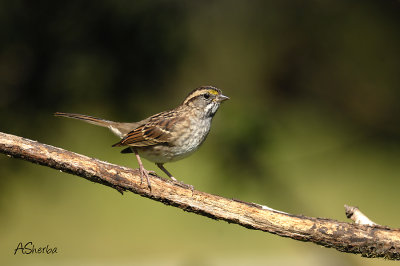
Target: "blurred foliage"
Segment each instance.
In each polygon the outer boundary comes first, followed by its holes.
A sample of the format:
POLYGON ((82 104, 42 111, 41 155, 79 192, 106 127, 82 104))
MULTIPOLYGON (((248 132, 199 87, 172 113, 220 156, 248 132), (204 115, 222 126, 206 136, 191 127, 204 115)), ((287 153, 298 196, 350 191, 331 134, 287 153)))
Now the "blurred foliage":
MULTIPOLYGON (((0 1, 0 130, 19 135, 119 164, 135 167, 134 159, 109 147, 117 140, 108 131, 77 122, 51 117, 54 111, 83 113, 118 121, 137 121, 148 115, 177 106, 191 89, 201 85, 215 85, 232 98, 221 107, 215 119, 210 135, 201 150, 186 160, 166 166, 180 179, 204 191, 267 205, 290 212, 345 220, 342 204, 356 204, 376 222, 398 227, 400 218, 397 208, 400 165, 400 88, 400 30, 400 1, 316 1, 180 1, 168 0, 146 1, 0 1)), ((327 265, 390 264, 382 260, 367 260, 352 256, 212 221, 130 195, 121 197, 114 192, 80 179, 3 156, 0 160, 1 259, 9 264, 69 262, 77 263, 111 261, 115 264, 128 264, 134 255, 139 264, 241 265, 245 264, 263 265, 267 262, 280 265, 293 264, 290 253, 299 265, 327 265), (59 246, 63 253, 51 259, 37 256, 33 258, 13 257, 11 251, 19 242, 28 241, 59 246)))

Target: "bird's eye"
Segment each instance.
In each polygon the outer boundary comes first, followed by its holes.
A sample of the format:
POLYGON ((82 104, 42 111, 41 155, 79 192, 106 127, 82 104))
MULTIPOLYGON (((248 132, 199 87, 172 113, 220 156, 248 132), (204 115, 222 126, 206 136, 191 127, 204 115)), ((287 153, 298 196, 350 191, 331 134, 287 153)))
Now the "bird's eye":
POLYGON ((206 99, 209 99, 210 98, 210 94, 208 93, 206 93, 202 96, 206 99))

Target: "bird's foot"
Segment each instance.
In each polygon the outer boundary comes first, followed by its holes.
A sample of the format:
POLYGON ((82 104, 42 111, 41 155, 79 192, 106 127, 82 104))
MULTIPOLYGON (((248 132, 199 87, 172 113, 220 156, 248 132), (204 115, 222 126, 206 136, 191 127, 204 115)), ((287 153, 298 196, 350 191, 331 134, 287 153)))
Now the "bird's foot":
POLYGON ((141 183, 140 183, 142 186, 143 180, 145 177, 147 182, 148 187, 150 190, 151 192, 151 185, 149 177, 149 174, 155 174, 155 172, 153 171, 149 171, 144 168, 143 165, 140 165, 139 168, 139 172, 141 180, 141 183))
POLYGON ((177 179, 172 176, 170 177, 174 183, 181 187, 186 188, 191 190, 193 196, 194 189, 194 186, 192 185, 186 184, 182 182, 177 180, 177 179))

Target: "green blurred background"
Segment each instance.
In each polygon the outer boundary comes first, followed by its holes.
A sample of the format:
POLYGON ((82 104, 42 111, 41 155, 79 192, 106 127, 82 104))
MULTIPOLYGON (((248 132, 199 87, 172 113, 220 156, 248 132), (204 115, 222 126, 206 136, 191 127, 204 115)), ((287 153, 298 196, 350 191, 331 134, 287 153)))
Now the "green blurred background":
MULTIPOLYGON (((382 1, 134 1, 112 0, 90 1, 17 1, 0 1, 0 130, 136 169, 137 163, 133 156, 120 154, 118 149, 110 147, 118 139, 105 129, 76 121, 52 117, 54 111, 82 113, 118 121, 136 121, 154 113, 172 108, 181 103, 189 91, 201 85, 215 85, 232 99, 223 104, 215 118, 210 135, 200 150, 191 157, 166 166, 176 177, 202 191, 261 204, 292 213, 346 220, 343 204, 356 205, 377 223, 399 228, 400 119, 399 115, 400 83, 400 1, 382 1)), ((128 193, 122 196, 110 188, 44 167, 0 155, 0 261, 5 265, 247 265, 386 265, 395 263, 381 259, 367 259, 241 227, 195 215, 128 193), (32 241, 37 246, 49 245, 58 248, 58 255, 12 255, 18 243, 32 241)), ((153 164, 146 162, 146 168, 160 172, 153 164)))

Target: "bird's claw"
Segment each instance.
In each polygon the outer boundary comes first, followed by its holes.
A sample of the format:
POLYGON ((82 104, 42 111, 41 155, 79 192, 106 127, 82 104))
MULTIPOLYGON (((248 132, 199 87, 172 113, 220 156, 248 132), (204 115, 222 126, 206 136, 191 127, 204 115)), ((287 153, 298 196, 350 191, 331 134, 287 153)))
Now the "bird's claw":
POLYGON ((186 184, 180 181, 179 181, 173 177, 171 177, 172 181, 179 186, 184 188, 192 190, 191 191, 193 196, 194 189, 194 186, 192 185, 186 184))
POLYGON ((146 178, 147 183, 150 190, 151 192, 151 185, 149 177, 149 174, 155 174, 155 172, 153 171, 149 171, 147 170, 143 167, 139 167, 140 179, 141 177, 141 184, 140 182, 141 186, 143 182, 143 178, 146 178))

